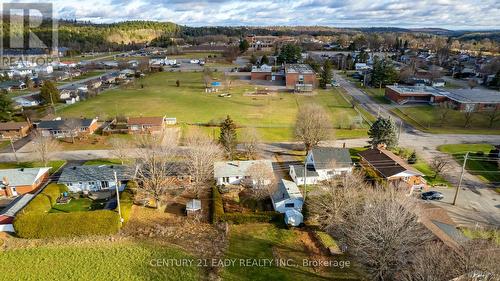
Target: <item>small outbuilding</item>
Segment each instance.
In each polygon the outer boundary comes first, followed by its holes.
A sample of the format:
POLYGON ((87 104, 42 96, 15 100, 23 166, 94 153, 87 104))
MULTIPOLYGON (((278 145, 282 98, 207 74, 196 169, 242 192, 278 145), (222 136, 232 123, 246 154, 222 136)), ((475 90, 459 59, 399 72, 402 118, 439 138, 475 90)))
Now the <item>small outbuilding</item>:
POLYGON ((192 199, 186 203, 186 212, 188 216, 191 215, 193 215, 199 213, 201 210, 201 200, 196 199, 192 199))
POLYGON ((303 217, 302 213, 295 209, 290 209, 292 210, 287 210, 285 213, 285 217, 284 217, 286 225, 297 226, 298 226, 303 223, 303 217))

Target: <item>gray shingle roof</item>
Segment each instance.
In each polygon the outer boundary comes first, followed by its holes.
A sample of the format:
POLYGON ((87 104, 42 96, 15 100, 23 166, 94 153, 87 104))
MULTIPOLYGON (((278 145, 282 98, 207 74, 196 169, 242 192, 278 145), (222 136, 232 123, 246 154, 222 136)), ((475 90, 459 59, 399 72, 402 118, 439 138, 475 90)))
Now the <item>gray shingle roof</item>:
MULTIPOLYGON (((298 177, 304 177, 304 165, 292 165, 295 171, 295 173, 297 176, 298 177)), ((310 177, 315 177, 319 176, 319 175, 315 169, 310 165, 308 165, 307 168, 307 176, 310 177)))
POLYGON ((134 178, 135 170, 133 167, 131 167, 120 165, 95 165, 91 166, 77 166, 67 167, 63 169, 59 179, 57 183, 78 182, 103 181, 115 181, 114 172, 116 171, 118 180, 121 181, 126 180, 130 180, 134 178))
POLYGON ((7 179, 9 186, 16 186, 31 185, 42 175, 50 170, 50 167, 43 167, 41 168, 30 168, 8 169, 4 169, 0 170, 0 187, 4 186, 3 179, 7 179))
POLYGON ((272 196, 273 202, 277 202, 291 198, 302 199, 303 197, 297 185, 292 181, 290 181, 282 179, 279 183, 278 185, 278 189, 272 196))
MULTIPOLYGON (((67 120, 51 120, 49 121, 41 121, 37 126, 38 129, 57 130, 62 130, 67 129, 66 124, 67 120)), ((81 128, 82 127, 88 127, 92 124, 93 120, 94 119, 76 119, 79 123, 81 128)))
POLYGON ((348 167, 352 166, 352 161, 348 149, 344 148, 324 147, 316 148, 311 150, 313 157, 316 169, 326 169, 331 168, 330 165, 334 162, 337 167, 348 167))

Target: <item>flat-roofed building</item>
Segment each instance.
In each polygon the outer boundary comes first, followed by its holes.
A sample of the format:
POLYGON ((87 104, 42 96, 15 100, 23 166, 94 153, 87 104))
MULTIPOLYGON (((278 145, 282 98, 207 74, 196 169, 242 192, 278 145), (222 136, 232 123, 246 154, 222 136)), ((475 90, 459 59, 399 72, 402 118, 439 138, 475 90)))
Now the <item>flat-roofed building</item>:
POLYGON ((285 67, 285 79, 286 83, 285 84, 288 89, 292 89, 299 92, 304 91, 312 91, 316 83, 316 76, 314 71, 309 65, 305 64, 286 64, 285 67))

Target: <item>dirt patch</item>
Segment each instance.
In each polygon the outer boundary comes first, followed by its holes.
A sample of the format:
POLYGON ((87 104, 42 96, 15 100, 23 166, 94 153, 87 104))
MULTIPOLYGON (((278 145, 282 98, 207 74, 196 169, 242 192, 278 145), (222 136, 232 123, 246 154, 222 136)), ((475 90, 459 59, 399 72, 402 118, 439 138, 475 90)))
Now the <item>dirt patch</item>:
MULTIPOLYGON (((325 262, 330 260, 331 258, 322 248, 312 232, 307 230, 297 230, 298 239, 302 245, 304 250, 309 256, 309 260, 312 260, 320 262, 325 262)), ((313 267, 315 272, 323 272, 327 270, 327 267, 313 267)))

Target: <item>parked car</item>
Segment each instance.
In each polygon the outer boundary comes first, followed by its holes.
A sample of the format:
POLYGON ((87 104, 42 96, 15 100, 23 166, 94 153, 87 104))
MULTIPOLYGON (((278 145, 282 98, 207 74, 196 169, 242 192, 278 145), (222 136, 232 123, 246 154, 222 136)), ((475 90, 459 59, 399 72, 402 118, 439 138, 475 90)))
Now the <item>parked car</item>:
POLYGON ((441 192, 435 191, 430 191, 421 194, 421 198, 424 200, 440 200, 444 198, 444 196, 441 192))
POLYGON ((340 85, 337 81, 333 80, 331 84, 333 87, 340 87, 340 85))

